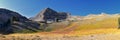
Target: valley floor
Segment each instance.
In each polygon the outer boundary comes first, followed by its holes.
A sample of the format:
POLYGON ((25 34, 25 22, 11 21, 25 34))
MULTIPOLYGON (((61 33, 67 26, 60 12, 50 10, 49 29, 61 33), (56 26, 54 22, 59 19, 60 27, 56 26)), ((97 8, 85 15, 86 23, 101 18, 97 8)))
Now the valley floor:
POLYGON ((104 29, 100 30, 102 29, 98 29, 96 30, 90 30, 90 32, 86 31, 80 31, 79 33, 79 31, 67 33, 63 33, 53 32, 44 32, 40 33, 26 34, 14 34, 4 35, 0 35, 0 40, 120 40, 120 30, 118 29, 104 29))
POLYGON ((0 35, 0 40, 120 40, 120 29, 118 29, 118 22, 117 18, 111 18, 103 20, 99 21, 96 21, 92 19, 92 20, 79 21, 75 22, 69 22, 71 23, 67 22, 55 23, 51 25, 50 24, 50 28, 52 28, 52 31, 50 32, 41 32, 37 33, 25 34, 14 34, 4 35, 0 35), (67 25, 68 24, 70 25, 67 25))

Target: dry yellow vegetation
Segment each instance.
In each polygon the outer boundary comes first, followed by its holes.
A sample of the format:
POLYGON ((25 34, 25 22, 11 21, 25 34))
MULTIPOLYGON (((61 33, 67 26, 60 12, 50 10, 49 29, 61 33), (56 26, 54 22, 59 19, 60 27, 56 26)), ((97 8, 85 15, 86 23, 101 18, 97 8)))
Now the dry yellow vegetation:
POLYGON ((50 33, 51 32, 47 33, 42 33, 44 34, 40 33, 28 34, 13 34, 2 36, 0 36, 0 39, 5 40, 119 40, 120 36, 120 30, 116 29, 98 29, 96 30, 91 30, 87 31, 89 30, 79 31, 74 31, 70 33, 66 34, 62 34, 50 33))
MULTIPOLYGON (((81 23, 77 28, 75 31, 86 30, 99 29, 103 29, 114 28, 118 28, 118 18, 110 18, 106 19, 99 21, 92 22, 88 21, 86 21, 90 23, 81 23)), ((78 24, 79 24, 79 23, 78 22, 78 24)))
POLYGON ((109 40, 113 39, 114 40, 114 38, 112 38, 112 36, 116 38, 115 40, 117 39, 118 40, 120 38, 119 34, 120 36, 120 29, 118 29, 118 17, 108 17, 110 18, 100 19, 99 20, 95 18, 96 19, 88 19, 80 21, 70 22, 69 24, 67 23, 62 22, 60 23, 55 23, 49 26, 52 26, 50 28, 53 30, 50 32, 42 32, 38 33, 26 34, 12 34, 3 36, 6 38, 4 39, 10 39, 8 40, 13 39, 17 39, 15 40, 21 39, 25 40, 29 39, 27 40, 31 39, 30 40, 34 39, 39 40, 97 40, 95 39, 100 40, 109 40), (106 36, 105 37, 105 38, 102 37, 106 36))
MULTIPOLYGON (((109 29, 114 28, 115 29, 116 28, 117 30, 118 26, 118 17, 109 17, 111 18, 107 18, 100 20, 92 19, 80 21, 74 22, 70 22, 72 23, 68 26, 63 28, 57 28, 57 31, 70 31, 68 30, 72 31, 76 31, 89 30, 87 31, 91 30, 104 29, 109 29)), ((60 26, 58 26, 56 27, 61 27, 63 25, 65 25, 63 24, 60 26)))

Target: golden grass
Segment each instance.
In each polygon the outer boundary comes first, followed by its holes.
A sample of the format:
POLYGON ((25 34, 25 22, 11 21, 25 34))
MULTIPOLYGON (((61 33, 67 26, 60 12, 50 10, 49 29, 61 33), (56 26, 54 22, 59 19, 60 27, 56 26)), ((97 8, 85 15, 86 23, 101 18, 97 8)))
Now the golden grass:
POLYGON ((70 32, 72 33, 66 34, 62 34, 50 33, 50 32, 46 34, 37 33, 31 34, 13 34, 2 36, 0 36, 0 39, 3 40, 32 40, 32 39, 36 40, 34 39, 39 40, 57 40, 55 39, 63 40, 78 40, 82 39, 86 40, 84 39, 88 40, 87 39, 83 37, 91 38, 95 37, 94 39, 98 39, 99 40, 102 38, 103 38, 103 39, 107 38, 107 40, 112 37, 113 36, 115 37, 113 39, 117 37, 118 40, 120 36, 119 37, 120 31, 120 30, 111 28, 112 29, 108 28, 110 29, 98 29, 94 30, 96 29, 90 30, 88 32, 88 30, 74 31, 70 32), (99 37, 99 33, 101 37, 102 36, 105 36, 105 38, 102 37, 98 38, 96 38, 96 36, 97 34, 97 37, 99 37), (109 35, 107 35, 105 34, 110 34, 110 35, 111 36, 109 37, 106 36, 109 36, 109 35), (101 34, 102 34, 103 35, 101 35, 101 34), (95 35, 95 36, 94 37, 94 35, 95 35), (78 39, 76 39, 76 38, 77 38, 78 39))
POLYGON ((117 28, 118 26, 118 19, 116 18, 110 18, 108 19, 107 19, 100 21, 95 22, 87 24, 83 24, 79 25, 77 29, 74 31, 87 30, 98 29, 102 29, 113 28, 117 28))
MULTIPOLYGON (((109 34, 109 33, 120 33, 120 30, 119 29, 115 29, 115 28, 109 28, 109 29, 93 29, 93 30, 90 30, 88 31, 89 30, 73 31, 67 34, 57 34, 57 33, 43 32, 43 33, 33 33, 33 34, 11 34, 9 36, 30 36, 30 35, 34 35, 35 36, 36 35, 36 36, 46 36, 46 37, 50 37, 51 35, 52 37, 56 37, 57 36, 59 37, 59 36, 83 36, 83 35, 93 35, 93 34, 109 34)), ((7 35, 8 36, 8 35, 7 35)))
POLYGON ((113 28, 109 28, 107 29, 99 29, 87 30, 75 31, 71 32, 70 35, 73 36, 78 36, 87 35, 100 34, 106 34, 113 33, 120 32, 120 30, 113 28))
MULTIPOLYGON (((98 21, 97 21, 94 19, 82 21, 72 22, 69 26, 62 28, 56 28, 58 29, 53 32, 55 32, 55 31, 59 33, 53 33, 51 32, 52 33, 43 32, 43 34, 46 33, 49 35, 54 35, 52 34, 58 35, 56 34, 63 32, 62 36, 63 35, 64 35, 65 32, 65 35, 74 36, 89 35, 94 34, 99 34, 104 33, 102 34, 107 33, 113 33, 117 31, 120 32, 118 29, 118 17, 110 17, 112 18, 108 18, 98 21), (82 24, 82 22, 83 22, 83 23, 82 24), (66 35, 66 33, 67 33, 67 34, 66 35)), ((64 25, 63 23, 61 26, 64 25)), ((60 27, 60 26, 59 25, 59 27, 60 27)))
POLYGON ((110 33, 115 34, 117 34, 115 33, 120 34, 120 30, 118 28, 118 17, 111 17, 113 18, 109 18, 99 21, 95 21, 95 19, 87 20, 81 22, 81 21, 76 22, 72 22, 69 26, 63 24, 59 24, 59 23, 56 25, 54 26, 58 26, 52 29, 55 30, 54 32, 53 31, 51 32, 42 32, 38 33, 24 34, 15 34, 5 35, 8 36, 13 36, 18 37, 18 36, 22 37, 26 36, 28 38, 32 36, 39 36, 40 38, 44 37, 48 38, 49 37, 56 37, 54 38, 58 37, 59 39, 59 37, 64 38, 62 37, 66 36, 70 37, 68 36, 72 37, 70 36, 74 37, 75 36, 80 37, 85 35, 89 35, 100 34, 112 34, 110 33), (54 33, 56 30, 56 32, 57 32, 59 33, 54 33), (63 34, 60 33, 63 32, 63 34), (65 31, 65 35, 64 33, 65 31), (65 27, 66 26, 68 27, 65 27), (71 29, 73 30, 70 30, 71 29))

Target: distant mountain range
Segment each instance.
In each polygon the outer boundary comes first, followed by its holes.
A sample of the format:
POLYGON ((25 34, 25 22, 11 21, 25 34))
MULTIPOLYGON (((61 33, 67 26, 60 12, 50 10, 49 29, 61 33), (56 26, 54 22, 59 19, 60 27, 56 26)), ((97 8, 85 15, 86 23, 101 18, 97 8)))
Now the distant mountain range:
POLYGON ((90 14, 86 16, 74 16, 69 14, 71 13, 65 12, 58 12, 50 8, 45 8, 44 10, 39 13, 34 17, 29 18, 34 21, 56 21, 57 19, 60 20, 65 20, 63 21, 68 20, 81 20, 92 19, 97 18, 95 19, 103 18, 107 18, 115 16, 119 16, 119 14, 109 14, 105 13, 97 14, 90 14))
POLYGON ((119 17, 120 15, 118 14, 112 14, 102 13, 100 14, 90 14, 86 16, 72 16, 68 19, 71 20, 82 20, 93 19, 97 19, 95 20, 99 19, 103 19, 113 17, 119 17))
MULTIPOLYGON (((53 22, 71 21, 81 21, 79 22, 83 21, 83 23, 88 23, 94 21, 101 21, 106 19, 113 18, 111 19, 118 18, 120 15, 118 14, 109 14, 103 13, 95 15, 96 14, 92 14, 85 16, 73 16, 69 14, 71 13, 65 12, 58 12, 50 8, 46 8, 35 16, 36 17, 32 17, 29 19, 23 16, 18 13, 7 9, 1 8, 0 9, 0 33, 6 34, 4 33, 8 34, 6 33, 13 33, 18 32, 16 33, 21 32, 36 32, 41 30, 40 21, 49 22, 47 21, 55 23, 53 22)), ((114 21, 110 22, 113 23, 114 23, 114 21)))

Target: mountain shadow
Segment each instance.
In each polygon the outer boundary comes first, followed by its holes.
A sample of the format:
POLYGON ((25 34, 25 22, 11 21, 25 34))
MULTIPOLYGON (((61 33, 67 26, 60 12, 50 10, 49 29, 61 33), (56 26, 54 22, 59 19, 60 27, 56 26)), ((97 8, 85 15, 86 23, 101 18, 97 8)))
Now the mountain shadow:
POLYGON ((16 33, 18 33, 27 32, 25 33, 30 32, 36 32, 40 30, 40 24, 39 24, 36 22, 34 22, 30 20, 16 12, 6 9, 2 8, 0 8, 0 33, 3 34, 16 33))

